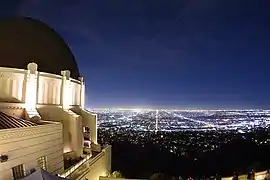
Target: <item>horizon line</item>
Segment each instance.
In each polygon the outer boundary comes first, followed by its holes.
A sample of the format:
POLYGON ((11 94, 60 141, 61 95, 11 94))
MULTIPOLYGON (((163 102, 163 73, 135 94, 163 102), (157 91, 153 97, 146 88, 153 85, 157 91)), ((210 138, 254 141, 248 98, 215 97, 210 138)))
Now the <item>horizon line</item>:
POLYGON ((92 110, 133 110, 137 111, 144 110, 154 110, 152 111, 161 110, 179 111, 226 111, 245 111, 264 110, 268 110, 270 109, 262 108, 240 108, 218 108, 214 109, 210 108, 143 108, 137 107, 131 108, 113 107, 108 107, 106 108, 87 108, 85 109, 92 110))

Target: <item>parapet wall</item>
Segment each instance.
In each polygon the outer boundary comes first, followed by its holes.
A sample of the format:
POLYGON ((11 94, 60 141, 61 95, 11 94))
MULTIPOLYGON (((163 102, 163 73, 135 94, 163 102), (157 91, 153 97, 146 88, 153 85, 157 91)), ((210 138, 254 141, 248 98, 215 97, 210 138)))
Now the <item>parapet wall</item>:
POLYGON ((24 81, 26 73, 26 70, 10 68, 6 68, 0 67, 0 101, 3 102, 14 102, 16 103, 25 101, 24 97, 24 93, 25 89, 24 88, 25 86, 24 81))
POLYGON ((78 80, 70 78, 70 72, 67 70, 62 71, 60 75, 52 74, 44 72, 38 72, 37 64, 31 62, 26 69, 20 69, 12 68, 0 67, 0 102, 13 103, 29 104, 28 106, 31 108, 37 104, 42 105, 55 105, 64 106, 67 108, 70 106, 84 106, 84 84, 82 80, 78 80))
POLYGON ((89 179, 94 180, 99 180, 100 177, 108 175, 111 171, 111 146, 105 146, 100 153, 90 160, 87 164, 88 167, 84 173, 75 179, 79 180, 89 179))

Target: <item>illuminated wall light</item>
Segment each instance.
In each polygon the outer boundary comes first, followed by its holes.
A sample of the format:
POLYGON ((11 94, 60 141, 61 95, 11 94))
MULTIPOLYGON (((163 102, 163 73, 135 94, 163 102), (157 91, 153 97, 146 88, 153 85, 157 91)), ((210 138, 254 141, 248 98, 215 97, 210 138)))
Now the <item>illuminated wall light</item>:
POLYGON ((85 107, 85 86, 83 77, 78 78, 80 79, 81 83, 80 101, 81 108, 84 109, 85 107))
POLYGON ((27 109, 32 110, 30 109, 35 109, 36 103, 36 86, 35 77, 33 76, 36 76, 32 74, 28 75, 30 76, 26 83, 26 97, 25 104, 27 109))
POLYGON ((63 75, 62 80, 62 105, 63 109, 69 109, 70 106, 72 101, 71 87, 70 78, 70 71, 66 70, 62 71, 61 70, 62 77, 63 75))
POLYGON ((73 150, 69 147, 65 147, 63 150, 64 153, 67 153, 72 151, 73 150))
POLYGON ((64 96, 64 105, 63 103, 64 109, 69 109, 69 107, 71 103, 72 99, 71 93, 70 82, 71 81, 67 80, 65 85, 64 96))
POLYGON ((37 64, 33 63, 29 63, 27 69, 28 67, 28 70, 26 80, 26 84, 25 101, 25 105, 26 109, 31 110, 32 110, 36 108, 37 86, 37 64))

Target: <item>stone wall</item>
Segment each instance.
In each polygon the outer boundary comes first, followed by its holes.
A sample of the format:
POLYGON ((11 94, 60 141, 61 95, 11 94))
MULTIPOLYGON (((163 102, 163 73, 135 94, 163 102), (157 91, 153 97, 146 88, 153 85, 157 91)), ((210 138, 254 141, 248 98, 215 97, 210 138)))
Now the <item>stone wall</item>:
POLYGON ((63 125, 63 139, 64 147, 63 152, 66 153, 73 151, 74 151, 77 157, 81 156, 83 152, 83 136, 82 121, 81 116, 80 116, 76 114, 71 111, 62 109, 59 105, 59 107, 55 106, 37 106, 38 112, 44 120, 52 121, 57 122, 61 122, 63 125))
POLYGON ((62 172, 64 170, 63 157, 63 149, 62 126, 60 123, 51 123, 53 124, 48 124, 30 127, 20 128, 16 128, 0 130, 0 154, 8 156, 8 161, 0 163, 0 180, 9 180, 13 179, 12 171, 12 167, 22 164, 24 165, 25 173, 29 175, 31 168, 37 168, 37 158, 45 156, 47 160, 47 170, 52 173, 55 174, 62 172))

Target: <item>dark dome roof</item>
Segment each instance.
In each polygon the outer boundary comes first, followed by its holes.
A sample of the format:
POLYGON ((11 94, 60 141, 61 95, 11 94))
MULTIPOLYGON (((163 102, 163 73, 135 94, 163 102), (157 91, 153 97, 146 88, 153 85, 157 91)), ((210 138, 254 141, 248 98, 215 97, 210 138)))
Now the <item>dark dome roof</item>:
POLYGON ((6 67, 26 69, 29 62, 34 62, 38 64, 38 71, 47 72, 49 73, 60 74, 62 70, 70 70, 72 78, 79 78, 79 72, 77 64, 75 59, 69 47, 61 37, 58 33, 48 26, 40 21, 29 18, 24 18, 14 17, 0 20, 0 67, 6 67))

